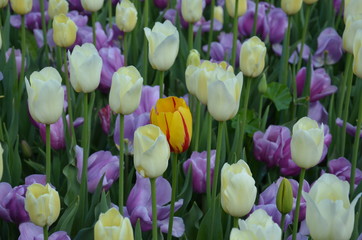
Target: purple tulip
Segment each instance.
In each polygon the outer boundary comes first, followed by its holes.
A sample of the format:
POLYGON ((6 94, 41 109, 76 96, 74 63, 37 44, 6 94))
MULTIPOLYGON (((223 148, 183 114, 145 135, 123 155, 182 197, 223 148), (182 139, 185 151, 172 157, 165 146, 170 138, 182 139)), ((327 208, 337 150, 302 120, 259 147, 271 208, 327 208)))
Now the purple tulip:
POLYGON ((106 93, 108 93, 110 89, 112 81, 112 77, 115 71, 116 72, 120 67, 124 66, 124 57, 121 53, 120 49, 117 47, 104 47, 99 50, 99 54, 101 57, 103 61, 101 76, 100 84, 99 85, 99 89, 106 93))
MULTIPOLYGON (((96 30, 96 47, 98 50, 104 47, 110 47, 111 45, 111 41, 113 36, 107 36, 106 32, 103 30, 102 25, 98 22, 96 22, 95 27, 96 27, 95 32, 96 30)), ((77 33, 77 37, 79 36, 81 40, 82 44, 87 43, 93 43, 93 32, 91 27, 85 26, 83 27, 78 29, 77 33)))
POLYGON ((335 29, 331 28, 327 28, 321 32, 318 38, 318 48, 313 57, 313 63, 314 67, 321 67, 326 64, 331 65, 337 63, 341 58, 343 54, 342 45, 342 39, 338 34, 335 29))
POLYGON ((160 9, 163 9, 167 7, 169 1, 167 0, 155 0, 153 1, 156 7, 160 9))
MULTIPOLYGON (((89 156, 88 160, 87 175, 88 176, 87 180, 88 192, 93 193, 96 189, 98 184, 103 176, 102 188, 107 191, 118 178, 119 176, 119 160, 117 156, 113 156, 111 152, 107 151, 98 151, 89 156)), ((81 180, 82 171, 83 165, 83 149, 77 145, 75 148, 77 163, 78 172, 77 173, 77 178, 80 183, 81 180)))
MULTIPOLYGON (((357 130, 357 127, 347 122, 346 125, 346 133, 349 134, 349 135, 354 137, 357 130)), ((337 126, 342 127, 343 127, 343 123, 344 121, 342 119, 338 118, 337 117, 336 122, 337 126)), ((360 138, 362 138, 362 129, 360 132, 360 138)))
MULTIPOLYGON (((33 0, 33 4, 31 12, 25 15, 25 27, 30 30, 39 29, 43 28, 42 27, 41 18, 40 5, 39 0, 33 0)), ((21 26, 21 16, 19 15, 14 15, 10 16, 10 23, 13 27, 18 28, 22 27, 21 26)), ((44 3, 45 14, 46 22, 49 20, 48 11, 47 12, 48 6, 48 2, 49 1, 45 0, 44 3)))
POLYGON ((110 130, 110 125, 112 112, 110 106, 108 105, 105 107, 100 109, 98 113, 101 123, 102 129, 104 132, 104 133, 108 134, 110 130))
MULTIPOLYGON (((311 75, 310 94, 310 102, 314 102, 319 100, 325 97, 335 93, 338 89, 335 85, 331 85, 331 80, 325 69, 321 68, 320 69, 314 70, 313 70, 311 75)), ((304 88, 306 77, 307 69, 304 67, 299 70, 299 71, 296 76, 297 94, 300 97, 302 94, 304 88)))
MULTIPOLYGON (((290 64, 297 64, 298 60, 299 62, 299 57, 301 49, 301 45, 300 42, 297 46, 297 48, 291 55, 288 61, 289 61, 290 64)), ((275 43, 277 44, 273 44, 272 47, 273 50, 276 55, 281 56, 282 54, 283 47, 281 44, 275 43)), ((304 44, 302 58, 303 60, 307 61, 309 57, 310 53, 310 48, 308 45, 304 44)))
MULTIPOLYGON (((200 193, 204 193, 206 192, 207 170, 207 151, 204 151, 200 153, 195 151, 194 151, 189 159, 184 162, 183 165, 183 170, 186 175, 188 171, 191 164, 192 168, 192 172, 193 188, 195 192, 200 193)), ((210 174, 211 184, 213 180, 214 169, 215 163, 215 158, 216 150, 211 150, 210 165, 210 174)))
MULTIPOLYGON (((16 67, 18 75, 20 75, 21 68, 21 64, 22 54, 20 49, 15 49, 14 51, 15 57, 16 67)), ((9 48, 6 52, 6 61, 8 61, 10 56, 12 53, 13 49, 11 48, 9 48)), ((25 61, 25 66, 24 66, 26 69, 26 63, 25 61)))
MULTIPOLYGON (((248 1, 248 9, 245 14, 238 19, 238 31, 244 36, 251 36, 253 28, 254 19, 255 11, 255 4, 251 4, 250 5, 251 1, 248 1)), ((263 4, 259 4, 258 9, 258 14, 256 28, 256 33, 264 40, 268 34, 269 32, 269 28, 266 15, 266 11, 268 10, 263 4)))
MULTIPOLYGON (((142 231, 148 231, 152 229, 152 210, 151 187, 149 178, 144 178, 139 174, 137 172, 137 180, 128 197, 126 207, 124 207, 124 216, 129 218, 133 226, 135 226, 139 218, 142 231)), ((168 233, 168 226, 170 211, 170 205, 164 205, 171 201, 171 193, 172 189, 170 183, 162 177, 158 177, 156 180, 156 191, 157 213, 157 224, 163 233, 168 233)), ((172 233, 173 237, 180 237, 184 234, 185 226, 182 218, 178 217, 174 217, 172 233)), ((175 212, 180 209, 183 203, 183 199, 180 199, 175 202, 175 212)))
MULTIPOLYGON (((26 222, 19 225, 20 236, 19 236, 18 240, 42 240, 44 239, 43 232, 43 228, 36 225, 31 222, 26 222)), ((48 239, 51 240, 71 240, 71 239, 67 234, 66 232, 62 231, 57 231, 50 235, 48 239)))
POLYGON ((314 101, 316 102, 312 102, 309 104, 308 117, 316 121, 320 124, 320 123, 327 124, 328 122, 328 113, 324 107, 319 101, 314 101))
POLYGON ((286 13, 280 8, 275 8, 270 10, 267 16, 267 20, 269 25, 269 41, 273 44, 282 42, 288 25, 288 19, 286 13))
POLYGON ((281 126, 270 125, 267 129, 265 133, 260 132, 262 131, 255 132, 253 136, 254 148, 254 155, 257 160, 261 161, 266 163, 268 167, 277 166, 284 153, 283 150, 288 140, 291 136, 290 131, 287 127, 281 126))
POLYGON ((84 11, 83 6, 82 8, 81 0, 68 0, 69 4, 69 9, 72 10, 80 11, 84 11))
MULTIPOLYGON (((341 10, 342 0, 333 0, 333 4, 335 12, 339 14, 340 11, 343 10, 343 5, 341 10)), ((343 11, 342 12, 343 14, 343 11)))
MULTIPOLYGON (((207 32, 209 32, 211 28, 211 21, 209 20, 207 21, 203 16, 199 21, 194 24, 193 30, 195 34, 199 31, 200 27, 202 33, 207 32)), ((217 20, 214 20, 213 31, 219 31, 221 30, 223 26, 222 23, 217 20)))
MULTIPOLYGON (((328 166, 328 172, 337 176, 339 179, 350 182, 351 172, 351 162, 346 159, 347 158, 341 157, 340 158, 329 161, 328 166)), ((361 181, 362 179, 362 172, 360 169, 356 168, 355 183, 355 187, 357 187, 361 181)))

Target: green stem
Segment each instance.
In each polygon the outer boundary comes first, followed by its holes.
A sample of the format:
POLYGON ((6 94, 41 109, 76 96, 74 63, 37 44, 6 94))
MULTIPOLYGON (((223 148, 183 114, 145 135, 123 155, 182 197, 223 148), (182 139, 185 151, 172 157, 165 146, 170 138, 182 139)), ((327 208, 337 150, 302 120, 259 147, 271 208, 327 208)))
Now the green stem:
POLYGON ((50 130, 50 124, 46 124, 46 177, 47 183, 50 183, 51 181, 51 147, 50 130))
POLYGON ((210 56, 211 44, 212 39, 213 35, 214 19, 214 12, 215 4, 215 0, 212 0, 211 3, 211 14, 210 19, 211 17, 210 22, 210 29, 208 37, 208 41, 207 58, 205 59, 209 59, 210 56))
POLYGON ((256 30, 258 18, 258 6, 259 0, 255 0, 255 7, 254 18, 252 32, 252 36, 256 36, 256 30))
POLYGON ((49 61, 47 41, 47 29, 45 16, 44 1, 45 0, 40 0, 40 5, 41 17, 42 29, 43 37, 43 41, 44 45, 45 53, 46 64, 49 65, 49 61))
POLYGON ((247 77, 246 80, 246 89, 245 94, 244 105, 242 111, 242 120, 240 124, 241 124, 241 130, 239 143, 240 143, 239 147, 237 147, 237 159, 240 159, 242 151, 243 151, 244 138, 246 123, 247 111, 249 99, 251 84, 251 78, 247 77))
POLYGON ((62 72, 63 61, 62 60, 62 51, 61 47, 57 46, 55 47, 56 49, 55 48, 56 60, 56 65, 58 72, 62 72))
POLYGON ((280 223, 280 227, 282 231, 282 238, 281 239, 283 240, 284 230, 285 220, 286 214, 282 214, 281 222, 280 223))
POLYGON ((237 217, 233 217, 233 226, 234 228, 238 228, 239 226, 238 222, 239 218, 237 217))
MULTIPOLYGON (((148 56, 147 41, 148 43, 146 36, 144 36, 143 51, 144 52, 143 59, 143 78, 145 79, 145 83, 147 86, 148 80, 147 74, 148 70, 148 56)), ((149 9, 149 0, 144 0, 144 27, 148 27, 149 9)))
POLYGON ((287 84, 288 76, 288 70, 289 52, 290 37, 291 27, 291 16, 288 16, 288 25, 283 45, 283 50, 282 55, 283 57, 281 62, 282 66, 282 67, 280 70, 280 82, 284 84, 287 84))
POLYGON ((159 97, 160 99, 163 98, 164 81, 164 71, 159 71, 159 82, 160 88, 159 97))
POLYGON ((92 27, 93 39, 93 43, 95 47, 97 47, 96 44, 96 25, 95 27, 96 19, 96 12, 93 12, 92 15, 92 27))
POLYGON ((119 157, 119 210, 122 216, 123 214, 123 209, 124 203, 123 205, 124 199, 124 115, 122 114, 120 114, 119 129, 120 127, 119 142, 119 146, 120 150, 119 157))
POLYGON ((195 122, 194 139, 194 151, 198 151, 199 145, 199 140, 200 124, 201 106, 201 102, 197 100, 196 101, 196 113, 195 122))
POLYGON ((261 95, 260 98, 259 107, 259 111, 258 115, 259 119, 259 128, 261 128, 262 122, 262 115, 263 101, 263 95, 261 95))
POLYGON ((151 186, 152 204, 152 238, 153 240, 157 240, 158 236, 157 229, 157 215, 156 198, 156 178, 150 178, 151 186))
POLYGON ((193 23, 189 23, 188 28, 188 43, 189 51, 193 49, 193 28, 194 24, 193 23))
POLYGON ((127 66, 128 54, 128 46, 127 42, 129 33, 128 35, 127 32, 124 32, 124 37, 123 48, 124 62, 124 66, 127 66))
POLYGON ((304 26, 302 34, 301 45, 299 53, 299 58, 297 66, 297 72, 300 68, 302 63, 303 57, 304 46, 305 44, 306 38, 306 34, 308 29, 310 16, 311 14, 311 5, 309 4, 307 4, 306 9, 306 17, 304 26))
POLYGON ((112 0, 109 0, 108 3, 108 11, 109 25, 109 29, 112 29, 113 25, 113 22, 112 17, 113 19, 112 12, 112 0))
POLYGON ((21 67, 19 83, 19 91, 18 101, 20 104, 22 90, 25 76, 25 61, 26 51, 25 26, 25 16, 23 15, 21 15, 21 48, 22 54, 21 63, 21 67))
POLYGON ((48 226, 47 225, 43 227, 43 230, 44 240, 48 240, 48 226))
POLYGON ((171 155, 173 156, 172 161, 172 189, 171 202, 170 211, 169 222, 167 239, 169 240, 173 239, 172 238, 173 221, 174 215, 175 204, 177 188, 178 173, 177 169, 178 165, 178 158, 177 160, 178 154, 174 153, 171 155))
POLYGON ((232 55, 230 64, 233 66, 235 72, 235 62, 236 58, 237 44, 236 45, 237 41, 238 29, 237 30, 238 24, 238 15, 237 17, 238 9, 238 4, 239 0, 236 0, 235 3, 234 17, 233 22, 233 40, 232 51, 232 55))
POLYGON ((347 53, 346 59, 346 63, 344 71, 344 76, 339 87, 339 91, 338 91, 340 94, 338 101, 338 105, 337 116, 340 117, 342 116, 342 112, 344 104, 345 95, 347 79, 348 79, 349 73, 352 69, 353 56, 351 53, 347 53))
POLYGON ((297 199, 295 210, 294 220, 293 227, 293 240, 296 240, 296 237, 298 229, 299 214, 300 210, 300 205, 301 195, 303 187, 304 180, 306 169, 303 169, 302 167, 300 174, 299 183, 297 199))
POLYGON ((207 176, 206 192, 207 194, 207 202, 209 209, 211 206, 211 152, 212 134, 212 118, 209 112, 207 112, 208 129, 207 130, 207 176))

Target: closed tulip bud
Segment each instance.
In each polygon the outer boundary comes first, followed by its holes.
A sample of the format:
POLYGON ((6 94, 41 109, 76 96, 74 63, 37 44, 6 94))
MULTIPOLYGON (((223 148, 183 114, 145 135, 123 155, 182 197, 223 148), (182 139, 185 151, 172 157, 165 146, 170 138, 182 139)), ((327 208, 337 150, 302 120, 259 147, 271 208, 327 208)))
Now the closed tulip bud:
POLYGON ((68 56, 70 68, 70 81, 73 87, 76 92, 81 92, 88 93, 93 91, 99 86, 102 67, 102 59, 94 45, 89 43, 86 43, 81 46, 77 45, 73 50, 71 54, 68 51, 68 56))
POLYGON ((353 53, 353 48, 354 42, 356 38, 356 33, 357 35, 358 30, 362 29, 362 17, 355 17, 349 16, 346 23, 342 38, 343 40, 343 46, 344 50, 350 53, 353 53))
POLYGON ((326 173, 321 176, 313 185, 309 192, 310 193, 302 192, 303 196, 306 201, 306 222, 312 238, 317 240, 321 239, 336 240, 346 240, 350 239, 353 231, 355 216, 354 214, 355 206, 361 196, 361 193, 356 196, 354 200, 350 204, 349 197, 349 183, 345 181, 338 179, 335 175, 326 173))
POLYGON ((189 147, 192 135, 192 118, 190 110, 186 103, 184 99, 175 97, 169 97, 167 98, 163 98, 158 100, 155 106, 151 111, 150 119, 151 123, 161 128, 162 132, 166 135, 168 141, 172 152, 180 153, 186 151, 189 147))
POLYGON ((202 10, 203 12, 202 5, 202 0, 182 0, 181 5, 181 12, 184 19, 186 21, 190 23, 194 23, 200 20, 202 16, 202 10))
POLYGON ((11 4, 11 7, 15 13, 20 15, 24 15, 30 12, 32 8, 33 4, 33 0, 10 0, 11 4))
POLYGON ((61 85, 62 79, 60 75, 56 69, 52 67, 47 67, 38 72, 33 72, 30 76, 30 84, 28 78, 25 78, 26 87, 28 95, 28 102, 29 110, 31 115, 34 120, 40 123, 49 124, 55 123, 60 117, 63 111, 64 99, 64 91, 61 85))
POLYGON ((317 2, 319 0, 303 0, 304 2, 304 3, 308 4, 312 4, 317 2))
POLYGON ((134 240, 133 231, 129 218, 124 217, 120 214, 118 210, 114 208, 110 208, 106 213, 101 213, 98 220, 95 225, 94 230, 94 240, 103 240, 110 239, 121 240, 119 239, 126 240, 134 240))
POLYGON ((354 57, 353 62, 353 70, 354 74, 360 78, 362 78, 362 30, 359 30, 356 35, 354 43, 353 52, 354 57))
POLYGON ((34 183, 27 188, 26 196, 25 201, 25 208, 29 215, 31 221, 35 224, 42 227, 47 226, 51 226, 57 219, 59 215, 60 211, 60 201, 58 192, 52 188, 49 184, 45 185, 34 183))
POLYGON ((245 161, 240 160, 236 163, 231 165, 225 163, 221 171, 221 205, 224 211, 234 217, 242 217, 249 213, 253 206, 256 198, 257 191, 253 177, 249 167, 245 161))
POLYGON ((136 110, 139 105, 142 91, 143 79, 140 74, 138 70, 133 66, 129 66, 127 67, 121 67, 118 71, 113 74, 112 81, 109 98, 109 103, 111 108, 113 112, 121 114, 126 115, 130 114, 136 110))
POLYGON ((260 75, 264 69, 265 63, 266 48, 264 42, 263 42, 256 36, 254 36, 243 43, 243 44, 240 51, 240 61, 239 59, 240 69, 244 75, 250 77, 256 77, 260 75))
POLYGON ((55 44, 60 47, 69 47, 74 44, 75 40, 76 40, 77 28, 76 24, 69 18, 65 15, 64 14, 60 14, 55 16, 53 22, 53 39, 55 44))
POLYGON ((32 154, 32 152, 31 148, 26 140, 22 140, 21 143, 21 148, 23 153, 26 158, 31 158, 32 154))
POLYGON ((198 66, 200 65, 200 53, 195 49, 191 49, 193 50, 190 50, 187 60, 187 64, 186 64, 187 66, 191 65, 198 66))
POLYGON ((81 0, 81 4, 83 8, 87 11, 92 12, 96 12, 100 10, 103 6, 104 0, 81 0))
POLYGON ((287 13, 289 15, 293 15, 300 11, 300 10, 302 6, 303 0, 281 0, 281 7, 285 13, 287 13))
POLYGON ((224 21, 224 11, 222 6, 217 6, 215 7, 214 8, 214 19, 215 19, 221 23, 222 25, 224 21))
POLYGON ((291 149, 292 159, 300 168, 308 169, 318 164, 321 158, 323 150, 324 144, 324 129, 323 124, 320 128, 317 122, 307 117, 303 117, 293 126, 291 144, 291 149))
POLYGON ((116 24, 120 30, 124 31, 125 32, 130 32, 135 28, 137 21, 137 11, 133 3, 128 0, 122 0, 122 2, 117 4, 116 11, 116 24))
POLYGON ((208 83, 208 94, 213 97, 208 97, 208 103, 207 101, 208 110, 211 115, 215 120, 220 121, 225 121, 230 119, 235 116, 239 109, 239 105, 241 93, 243 82, 243 75, 240 71, 237 76, 231 71, 225 71, 219 74, 216 81, 208 83))
POLYGON ((161 176, 166 170, 168 166, 168 162, 170 155, 170 147, 167 141, 167 138, 159 127, 151 124, 137 128, 134 134, 134 161, 135 169, 144 177, 151 178, 155 178, 161 176))
POLYGON ((50 0, 48 6, 48 14, 50 18, 54 18, 56 16, 60 14, 64 14, 65 15, 67 14, 69 9, 68 2, 65 0, 50 0))
MULTIPOLYGON (((243 15, 244 15, 247 10, 247 1, 245 0, 240 0, 238 1, 237 16, 235 17, 239 17, 243 15)), ((230 16, 234 18, 235 10, 236 0, 226 0, 226 8, 229 15, 230 16)))
POLYGON ((258 90, 261 94, 265 94, 267 91, 268 86, 266 78, 266 76, 264 73, 258 85, 258 90))
POLYGON ((0 8, 5 8, 3 7, 7 6, 8 2, 8 0, 0 0, 0 8))
POLYGON ((157 70, 162 71, 167 71, 174 63, 179 50, 179 34, 176 27, 167 19, 164 23, 156 22, 155 26, 151 29, 147 28, 144 28, 145 35, 149 43, 149 61, 152 67, 157 70))
POLYGON ((1 180, 3 173, 3 149, 1 145, 1 142, 0 145, 0 180, 1 180))
POLYGON ((276 202, 277 207, 280 213, 284 214, 288 214, 292 209, 293 205, 293 193, 291 184, 288 179, 284 178, 283 179, 280 184, 277 195, 276 202))

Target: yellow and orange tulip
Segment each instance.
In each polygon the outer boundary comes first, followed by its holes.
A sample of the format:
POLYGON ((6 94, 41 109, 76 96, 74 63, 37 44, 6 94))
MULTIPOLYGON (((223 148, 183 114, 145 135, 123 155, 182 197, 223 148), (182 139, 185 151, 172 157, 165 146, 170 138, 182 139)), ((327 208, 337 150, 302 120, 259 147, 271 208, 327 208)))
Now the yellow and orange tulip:
POLYGON ((192 116, 189 108, 186 103, 184 99, 175 97, 170 97, 164 98, 158 100, 155 107, 151 111, 150 119, 152 124, 159 126, 162 131, 166 136, 170 146, 172 152, 179 153, 183 152, 188 149, 191 141, 192 133, 192 116))

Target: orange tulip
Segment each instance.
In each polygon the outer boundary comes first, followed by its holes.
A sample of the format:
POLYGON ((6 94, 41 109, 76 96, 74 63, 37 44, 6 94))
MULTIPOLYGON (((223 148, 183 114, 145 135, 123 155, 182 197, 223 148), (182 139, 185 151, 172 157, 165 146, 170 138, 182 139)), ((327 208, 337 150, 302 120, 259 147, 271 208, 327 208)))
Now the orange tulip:
POLYGON ((167 98, 163 98, 158 100, 155 107, 151 111, 150 119, 152 124, 159 126, 160 128, 166 136, 172 152, 179 153, 183 152, 188 149, 191 141, 192 133, 192 118, 190 110, 183 98, 171 97, 167 98))

